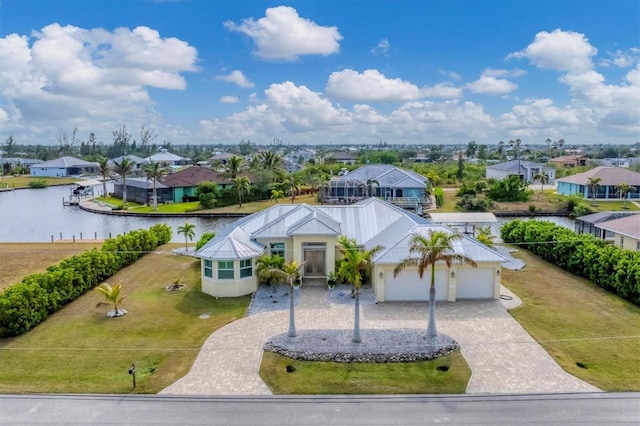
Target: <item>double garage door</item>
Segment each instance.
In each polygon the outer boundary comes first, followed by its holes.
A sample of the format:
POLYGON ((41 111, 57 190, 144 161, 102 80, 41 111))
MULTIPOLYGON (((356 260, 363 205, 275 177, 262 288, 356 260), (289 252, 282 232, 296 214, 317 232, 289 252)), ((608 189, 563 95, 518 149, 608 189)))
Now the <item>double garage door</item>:
MULTIPOLYGON (((429 270, 425 271, 422 281, 418 275, 417 270, 404 270, 394 277, 392 273, 387 273, 385 279, 385 301, 428 301, 431 276, 429 270)), ((493 298, 494 281, 493 276, 493 269, 472 269, 458 269, 456 280, 457 284, 456 293, 456 299, 489 299, 493 298)), ((448 300, 448 270, 436 271, 436 300, 448 300)))

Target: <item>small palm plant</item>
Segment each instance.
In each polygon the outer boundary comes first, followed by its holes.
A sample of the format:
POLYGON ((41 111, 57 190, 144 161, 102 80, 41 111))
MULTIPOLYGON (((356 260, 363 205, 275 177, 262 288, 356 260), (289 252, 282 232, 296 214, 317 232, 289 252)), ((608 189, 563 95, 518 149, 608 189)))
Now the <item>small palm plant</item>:
POLYGON ((113 305, 114 309, 107 314, 110 317, 117 317, 125 315, 127 311, 123 309, 119 309, 118 306, 121 303, 125 296, 121 295, 122 287, 120 282, 112 286, 107 283, 103 283, 94 289, 96 292, 101 293, 104 297, 106 301, 98 303, 96 307, 105 306, 105 305, 109 306, 113 305))
POLYGON ((183 234, 185 237, 185 251, 188 251, 188 241, 193 239, 195 235, 195 225, 187 222, 186 221, 185 225, 178 227, 178 235, 183 234))

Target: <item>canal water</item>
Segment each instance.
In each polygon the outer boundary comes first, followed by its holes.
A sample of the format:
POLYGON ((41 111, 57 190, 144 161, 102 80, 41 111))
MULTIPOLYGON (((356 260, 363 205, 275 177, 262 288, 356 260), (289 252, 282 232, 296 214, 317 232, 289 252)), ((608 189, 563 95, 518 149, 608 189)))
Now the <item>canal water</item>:
MULTIPOLYGON (((62 239, 71 241, 74 237, 78 240, 104 239, 142 228, 146 229, 155 224, 162 223, 169 225, 173 230, 172 242, 184 242, 184 236, 177 233, 177 229, 187 221, 195 225, 195 242, 203 232, 217 232, 236 220, 228 218, 199 218, 195 217, 183 218, 162 218, 106 215, 87 212, 80 209, 76 206, 63 206, 62 200, 69 197, 72 186, 57 186, 41 189, 28 189, 0 192, 0 242, 47 242, 62 239)), ((550 221, 573 230, 573 223, 569 218, 550 216, 536 219, 550 221)), ((504 222, 514 219, 500 217, 497 224, 491 226, 493 233, 498 236, 500 227, 504 222)))
POLYGON ((26 189, 0 192, 0 242, 48 242, 61 239, 72 240, 74 236, 78 240, 104 239, 142 228, 146 229, 158 223, 164 223, 170 226, 173 232, 172 242, 184 242, 184 236, 177 233, 178 227, 184 225, 185 221, 195 225, 195 242, 203 232, 216 232, 238 219, 218 218, 157 218, 118 216, 91 213, 81 210, 76 206, 63 206, 63 198, 68 200, 72 186, 57 186, 41 189, 26 189))

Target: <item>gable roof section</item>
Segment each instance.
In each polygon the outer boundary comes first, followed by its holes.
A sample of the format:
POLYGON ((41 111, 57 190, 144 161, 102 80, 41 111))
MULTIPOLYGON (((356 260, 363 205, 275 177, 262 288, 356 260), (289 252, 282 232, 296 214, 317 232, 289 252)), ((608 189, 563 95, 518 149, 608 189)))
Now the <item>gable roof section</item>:
POLYGON ((98 163, 94 162, 88 162, 84 160, 69 156, 65 156, 53 160, 42 162, 32 166, 33 169, 34 167, 41 168, 59 168, 82 167, 96 167, 98 163))
POLYGON ((578 217, 576 220, 587 223, 596 224, 604 222, 635 214, 639 214, 638 212, 610 211, 603 211, 605 212, 600 212, 578 217))
MULTIPOLYGON (((416 233, 421 235, 428 236, 431 231, 443 231, 449 234, 455 232, 446 226, 430 224, 432 225, 416 225, 405 235, 401 238, 396 240, 394 244, 385 248, 375 257, 374 262, 378 263, 393 264, 397 264, 409 256, 415 257, 418 255, 409 253, 409 247, 411 243, 412 234, 416 233)), ((453 242, 452 246, 455 253, 464 255, 472 259, 476 262, 503 262, 509 259, 479 242, 463 234, 462 238, 453 242)))
POLYGON ((588 179, 599 177, 601 180, 599 185, 604 186, 614 186, 622 183, 626 183, 633 186, 640 186, 640 174, 620 167, 611 167, 599 166, 585 172, 569 176, 556 179, 555 181, 583 185, 588 185, 588 179))
POLYGON ((228 233, 218 238, 211 239, 211 244, 207 244, 195 253, 198 257, 216 260, 228 260, 249 258, 259 256, 264 253, 265 247, 261 244, 255 241, 240 227, 236 227, 228 233))
POLYGON ((341 228, 340 223, 335 220, 321 211, 315 210, 313 213, 289 228, 286 235, 334 235, 336 236, 341 234, 341 228))
POLYGON ((636 214, 604 222, 599 225, 600 228, 619 234, 633 238, 640 239, 640 214, 636 214))
MULTIPOLYGON (((148 189, 153 189, 153 181, 146 178, 138 178, 130 177, 126 179, 126 186, 129 187, 148 189)), ((162 183, 158 181, 156 184, 156 189, 163 189, 168 187, 162 183)), ((114 184, 122 185, 122 179, 117 179, 114 184)))
POLYGON ((166 176, 162 181, 166 185, 173 188, 182 187, 191 187, 196 186, 202 182, 222 183, 224 180, 219 175, 219 173, 210 169, 203 167, 193 166, 195 167, 188 167, 184 169, 166 176))
POLYGON ((391 165, 379 164, 374 165, 365 165, 339 178, 338 180, 351 181, 357 180, 364 184, 370 179, 378 181, 379 185, 383 187, 421 188, 426 186, 429 179, 413 171, 401 169, 391 165))

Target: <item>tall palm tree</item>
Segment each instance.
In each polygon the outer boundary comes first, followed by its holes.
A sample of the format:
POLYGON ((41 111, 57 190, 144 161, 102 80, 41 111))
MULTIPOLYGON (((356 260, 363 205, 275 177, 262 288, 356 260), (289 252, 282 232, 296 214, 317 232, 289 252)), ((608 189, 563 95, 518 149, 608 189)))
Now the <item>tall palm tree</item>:
POLYGON ((545 141, 548 147, 547 152, 547 157, 550 157, 550 152, 551 154, 550 147, 551 149, 552 140, 549 138, 548 137, 545 141))
POLYGON ((225 179, 232 180, 238 177, 238 175, 246 170, 246 164, 245 160, 241 157, 233 155, 226 163, 221 165, 222 170, 220 176, 225 179))
POLYGON ((566 144, 565 143, 564 139, 560 139, 553 145, 555 145, 556 151, 556 157, 557 157, 559 153, 558 149, 560 149, 560 153, 562 151, 562 147, 566 144))
POLYGON ((125 157, 124 156, 120 162, 114 161, 113 171, 119 175, 122 180, 123 190, 123 210, 126 210, 127 197, 126 196, 126 176, 133 170, 134 162, 125 157))
POLYGON ((98 167, 98 173, 101 175, 103 183, 103 196, 107 198, 107 186, 106 182, 109 177, 111 173, 111 169, 109 166, 109 158, 102 156, 97 159, 98 167))
POLYGON ((300 273, 300 271, 304 263, 300 264, 293 260, 291 263, 285 264, 280 268, 272 269, 271 273, 284 279, 290 287, 290 307, 289 324, 288 337, 296 337, 295 319, 294 310, 294 285, 300 273))
POLYGON ((367 197, 375 196, 374 194, 373 187, 374 183, 379 189, 380 185, 379 182, 375 179, 367 179, 366 181, 367 193, 367 197))
POLYGON ((345 235, 340 235, 337 240, 338 247, 343 256, 338 268, 337 275, 341 278, 349 281, 354 287, 355 308, 354 317, 354 329, 352 341, 359 344, 362 340, 360 330, 360 311, 359 300, 362 283, 362 274, 372 263, 373 258, 383 247, 377 246, 369 250, 360 250, 355 239, 346 237, 345 235))
POLYGON ((544 190, 544 184, 549 182, 549 178, 550 180, 548 173, 544 171, 541 171, 541 173, 537 174, 532 178, 535 180, 539 180, 541 184, 541 192, 545 191, 544 190))
POLYGON ((624 182, 616 186, 617 190, 617 192, 624 201, 623 204, 623 209, 624 209, 628 208, 626 207, 627 199, 629 192, 635 192, 636 188, 624 182))
POLYGON ((157 190, 156 185, 158 180, 163 178, 168 174, 168 170, 159 163, 155 162, 151 162, 143 166, 143 171, 148 180, 152 180, 153 186, 153 211, 157 210, 157 190))
POLYGON ((247 176, 237 176, 231 180, 232 188, 234 189, 238 197, 239 207, 242 207, 242 201, 243 195, 248 194, 250 190, 251 186, 251 182, 247 176))
POLYGON ((403 270, 410 267, 417 267, 418 274, 421 280, 425 271, 431 267, 431 282, 429 290, 429 320, 427 330, 427 339, 435 339, 437 336, 437 331, 435 319, 435 310, 436 306, 435 293, 435 267, 437 263, 443 262, 450 268, 452 264, 457 263, 468 264, 477 268, 477 263, 470 258, 462 254, 456 253, 453 247, 453 243, 463 237, 458 233, 448 233, 444 231, 437 230, 428 232, 426 236, 418 233, 413 233, 410 241, 409 252, 412 254, 417 253, 417 257, 410 256, 402 260, 394 269, 394 278, 403 270))
POLYGON ((188 251, 188 241, 193 239, 195 236, 195 225, 187 222, 185 222, 185 225, 178 227, 178 235, 183 234, 185 237, 185 251, 188 251))
POLYGON ((587 187, 592 196, 592 203, 595 204, 596 200, 597 191, 600 186, 600 182, 603 180, 599 177, 589 177, 587 180, 587 187))
POLYGON ((97 304, 97 307, 107 305, 114 305, 114 315, 115 317, 124 315, 126 312, 118 308, 118 305, 123 301, 124 297, 121 293, 121 284, 120 282, 112 286, 107 283, 103 283, 98 286, 94 290, 104 295, 106 302, 101 302, 97 304))

